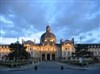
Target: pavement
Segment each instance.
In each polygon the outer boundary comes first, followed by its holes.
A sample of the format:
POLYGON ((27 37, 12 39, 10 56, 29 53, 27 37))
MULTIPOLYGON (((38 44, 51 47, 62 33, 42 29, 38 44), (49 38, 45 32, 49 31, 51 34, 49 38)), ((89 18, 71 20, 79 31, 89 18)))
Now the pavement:
POLYGON ((61 65, 66 69, 74 69, 87 70, 91 70, 100 69, 100 63, 93 64, 86 66, 83 67, 75 65, 65 63, 55 62, 61 65))
POLYGON ((20 71, 30 69, 34 69, 35 65, 37 65, 38 69, 49 69, 47 68, 52 69, 61 69, 61 67, 62 65, 64 69, 70 69, 74 70, 72 69, 77 70, 91 70, 100 69, 100 63, 95 64, 86 66, 87 67, 81 67, 76 65, 66 64, 68 63, 55 62, 37 62, 39 63, 25 65, 23 66, 21 66, 17 68, 12 68, 4 67, 0 67, 0 71, 18 71, 22 70, 20 71), (53 63, 53 67, 51 64, 53 63), (46 64, 48 65, 45 65, 46 64))
POLYGON ((32 68, 36 67, 35 66, 35 65, 39 65, 40 62, 36 63, 34 65, 34 63, 22 66, 14 68, 7 67, 1 66, 0 67, 0 71, 19 71, 22 70, 20 71, 25 70, 32 68))
POLYGON ((76 66, 65 64, 67 63, 63 63, 52 61, 53 62, 48 61, 47 62, 43 62, 35 64, 32 65, 32 64, 24 66, 21 68, 15 69, 11 69, 9 70, 4 68, 5 70, 4 71, 0 71, 0 74, 100 74, 100 70, 98 69, 89 70, 80 68, 76 66), (34 66, 37 65, 37 70, 34 69, 34 66), (63 64, 64 69, 61 69, 61 67, 63 64))

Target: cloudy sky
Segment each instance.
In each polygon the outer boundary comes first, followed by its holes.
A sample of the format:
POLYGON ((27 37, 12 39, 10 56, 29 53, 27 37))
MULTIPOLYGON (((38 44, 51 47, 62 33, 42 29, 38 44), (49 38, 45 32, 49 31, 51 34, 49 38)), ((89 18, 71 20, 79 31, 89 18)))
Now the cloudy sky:
POLYGON ((36 39, 36 43, 39 43, 41 35, 45 32, 45 27, 49 24, 50 24, 52 32, 56 35, 57 41, 58 44, 60 40, 62 37, 63 41, 67 39, 71 40, 73 38, 75 39, 75 43, 80 43, 78 42, 85 43, 100 43, 100 1, 98 0, 0 0, 0 44, 8 44, 14 42, 16 42, 17 38, 19 38, 20 43, 23 38, 26 42, 26 40, 30 40, 34 41, 34 39, 36 39))

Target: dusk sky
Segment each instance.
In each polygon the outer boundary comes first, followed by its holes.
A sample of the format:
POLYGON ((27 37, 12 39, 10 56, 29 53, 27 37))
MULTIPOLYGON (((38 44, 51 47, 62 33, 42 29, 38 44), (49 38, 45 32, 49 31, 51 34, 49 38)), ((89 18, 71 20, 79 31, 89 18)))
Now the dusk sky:
POLYGON ((80 43, 80 37, 81 39, 81 43, 100 43, 100 0, 0 0, 0 44, 9 44, 13 42, 13 43, 17 41, 17 38, 19 38, 20 43, 23 38, 26 42, 26 40, 30 40, 34 41, 34 39, 36 39, 36 43, 38 43, 40 42, 40 38, 41 36, 45 31, 46 26, 49 25, 51 26, 51 31, 55 34, 57 41, 58 44, 61 38, 62 38, 63 41, 67 39, 70 40, 73 38, 75 39, 75 43, 80 43))

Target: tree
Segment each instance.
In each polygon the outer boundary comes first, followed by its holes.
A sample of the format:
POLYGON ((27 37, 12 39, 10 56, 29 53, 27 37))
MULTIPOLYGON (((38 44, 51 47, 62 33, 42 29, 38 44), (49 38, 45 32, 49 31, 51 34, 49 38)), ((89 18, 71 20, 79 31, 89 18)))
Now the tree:
POLYGON ((84 65, 85 65, 89 66, 87 65, 94 62, 94 57, 93 52, 92 52, 88 50, 88 46, 84 44, 77 44, 75 48, 76 49, 75 52, 72 53, 72 57, 75 59, 76 58, 78 62, 74 63, 75 64, 83 66, 84 65))
POLYGON ((25 50, 27 48, 23 46, 25 45, 22 45, 17 42, 18 43, 11 43, 9 46, 9 47, 12 52, 8 54, 9 59, 11 60, 15 60, 16 61, 17 60, 28 59, 32 56, 25 50))
POLYGON ((86 45, 78 44, 77 45, 75 48, 76 50, 74 54, 73 52, 73 56, 79 58, 79 57, 86 58, 93 57, 93 52, 89 51, 87 46, 86 45))

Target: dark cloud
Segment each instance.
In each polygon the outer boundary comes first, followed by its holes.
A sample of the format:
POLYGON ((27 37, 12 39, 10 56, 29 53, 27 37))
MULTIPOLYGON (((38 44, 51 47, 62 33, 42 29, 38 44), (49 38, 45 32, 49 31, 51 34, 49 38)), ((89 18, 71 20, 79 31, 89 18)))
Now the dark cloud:
MULTIPOLYGON (((2 27, 0 28, 6 33, 1 36, 6 37, 14 37, 14 38, 18 36, 28 36, 33 34, 37 32, 45 31, 45 28, 48 24, 49 22, 52 29, 52 32, 54 32, 58 41, 61 38, 65 39, 69 39, 75 36, 79 37, 81 35, 79 34, 85 33, 96 30, 97 29, 100 27, 100 20, 99 22, 100 16, 100 12, 99 4, 100 6, 100 1, 96 0, 96 1, 89 0, 83 1, 79 0, 75 1, 77 0, 66 1, 68 0, 58 1, 51 1, 31 0, 16 0, 18 1, 10 0, 0 0, 0 16, 4 17, 5 19, 10 21, 13 23, 5 23, 2 21, 0 21, 2 27)), ((88 37, 84 36, 83 36, 85 40, 88 37)), ((94 37, 92 33, 91 36, 93 36, 94 37)), ((92 42, 94 41, 89 41, 92 42)))

